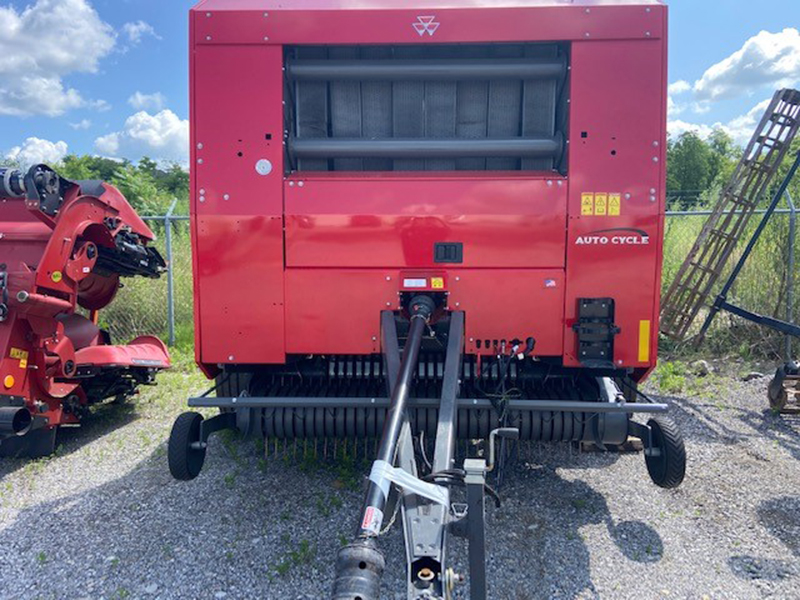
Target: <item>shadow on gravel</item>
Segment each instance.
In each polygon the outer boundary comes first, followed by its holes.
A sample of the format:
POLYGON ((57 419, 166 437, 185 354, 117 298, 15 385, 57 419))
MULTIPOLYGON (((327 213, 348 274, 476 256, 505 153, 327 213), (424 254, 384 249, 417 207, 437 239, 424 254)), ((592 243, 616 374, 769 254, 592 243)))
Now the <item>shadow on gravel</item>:
POLYGON ((682 426, 685 437, 697 443, 731 445, 737 444, 748 436, 730 427, 718 417, 721 408, 717 405, 707 402, 701 402, 682 397, 665 396, 657 398, 670 404, 669 416, 677 423, 682 426))
POLYGON ((740 417, 741 421, 757 431, 758 435, 768 439, 791 454, 793 458, 800 461, 800 418, 796 415, 787 415, 777 414, 767 408, 759 412, 754 411, 740 417))
MULTIPOLYGON (((102 404, 93 408, 91 414, 85 418, 80 426, 61 427, 57 433, 56 442, 56 456, 66 456, 122 427, 134 422, 137 418, 135 405, 131 402, 118 404, 112 402, 102 404)), ((49 456, 42 459, 10 458, 0 458, 0 478, 38 460, 48 460, 49 456)))
POLYGON ((731 571, 738 577, 749 580, 761 580, 778 581, 798 575, 800 571, 797 560, 800 556, 800 496, 784 496, 775 498, 762 502, 757 509, 759 520, 763 527, 786 547, 791 555, 786 560, 756 557, 746 555, 740 556, 732 556, 728 561, 731 571))
POLYGON ((546 465, 520 465, 507 475, 503 495, 507 502, 498 510, 491 509, 488 516, 489 570, 497 575, 490 579, 490 597, 518 600, 544 600, 554 598, 587 598, 600 596, 591 577, 591 554, 585 540, 587 526, 604 525, 609 537, 628 560, 640 563, 657 563, 664 555, 663 539, 655 529, 641 521, 614 521, 605 497, 584 481, 567 479, 559 475, 558 469, 600 467, 610 455, 596 455, 587 460, 585 455, 577 460, 566 460, 561 464, 551 456, 546 465), (521 579, 515 573, 525 573, 525 583, 514 586, 508 582, 521 579))

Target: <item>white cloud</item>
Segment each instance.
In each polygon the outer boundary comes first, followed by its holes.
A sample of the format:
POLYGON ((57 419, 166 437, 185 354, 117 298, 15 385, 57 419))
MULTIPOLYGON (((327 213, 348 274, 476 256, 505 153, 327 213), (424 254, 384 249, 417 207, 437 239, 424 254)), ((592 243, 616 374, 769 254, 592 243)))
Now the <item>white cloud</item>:
POLYGON ((725 128, 725 129, 737 143, 743 146, 749 142, 765 111, 771 102, 771 99, 766 99, 755 106, 745 114, 730 121, 725 128))
POLYGON ((151 94, 144 94, 137 90, 128 100, 128 103, 135 109, 139 111, 143 110, 160 111, 163 109, 166 103, 166 98, 162 93, 158 92, 151 94))
POLYGON ((87 0, 37 0, 20 12, 12 6, 0 6, 0 92, 0 115, 22 116, 37 115, 58 116, 71 109, 91 105, 76 89, 65 87, 61 77, 78 72, 97 73, 99 61, 110 53, 115 44, 115 34, 111 26, 104 22, 87 0))
POLYGON ((667 129, 670 136, 674 140, 684 133, 691 131, 695 133, 702 138, 708 138, 715 127, 702 124, 695 124, 680 120, 672 120, 668 122, 667 129))
POLYGON ((86 130, 91 127, 92 123, 89 119, 83 119, 76 123, 69 123, 70 127, 75 130, 86 130))
POLYGON ((694 85, 695 96, 702 101, 709 101, 749 94, 763 86, 791 86, 800 80, 800 31, 795 28, 787 28, 782 31, 775 33, 763 31, 747 40, 741 48, 720 62, 710 67, 694 85))
POLYGON ((68 154, 68 147, 65 141, 54 142, 34 137, 30 137, 25 140, 21 146, 16 146, 6 153, 5 158, 19 164, 23 169, 39 163, 54 164, 59 162, 68 154))
POLYGON ((146 155, 161 161, 173 161, 184 165, 188 165, 189 139, 189 120, 183 120, 170 110, 163 110, 154 115, 144 111, 138 112, 127 119, 122 130, 95 139, 95 148, 102 154, 110 156, 121 156, 135 160, 146 155))
POLYGON ((671 84, 670 83, 668 90, 670 95, 678 95, 689 91, 693 88, 687 81, 679 80, 671 84))
POLYGON ((133 44, 138 44, 144 37, 151 36, 158 40, 162 39, 151 25, 144 21, 138 20, 139 21, 125 23, 122 28, 129 41, 133 44))
POLYGON ((755 106, 746 113, 725 123, 718 122, 712 125, 691 123, 680 120, 670 120, 667 127, 668 132, 673 139, 688 131, 693 131, 701 138, 708 138, 715 128, 720 128, 731 136, 737 145, 744 146, 750 141, 759 122, 772 99, 766 99, 755 106))
POLYGON ((668 98, 668 117, 674 117, 682 113, 685 109, 685 105, 676 102, 671 95, 668 98))

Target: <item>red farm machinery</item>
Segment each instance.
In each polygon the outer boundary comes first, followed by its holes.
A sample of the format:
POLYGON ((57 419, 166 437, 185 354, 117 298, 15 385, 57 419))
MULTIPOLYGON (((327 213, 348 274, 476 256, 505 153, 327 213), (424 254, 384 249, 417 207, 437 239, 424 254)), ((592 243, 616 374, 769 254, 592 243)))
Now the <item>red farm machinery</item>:
POLYGON ((157 371, 170 367, 169 353, 163 343, 153 336, 141 336, 127 345, 112 345, 108 332, 97 326, 99 311, 112 302, 120 286, 120 277, 141 276, 157 279, 166 267, 163 259, 151 245, 154 235, 115 187, 99 181, 68 181, 46 165, 35 165, 26 172, 0 167, 0 346, 4 350, 0 364, 0 455, 42 457, 54 452, 58 426, 79 424, 91 405, 109 398, 123 399, 133 394, 139 385, 153 383, 157 371))
POLYGON ((338 600, 376 600, 385 564, 378 539, 399 513, 406 539, 408 598, 451 599, 454 583, 467 578, 472 600, 487 598, 484 538, 484 498, 506 439, 618 446, 632 437, 642 439, 647 470, 657 486, 675 488, 685 477, 685 452, 679 431, 663 414, 669 407, 652 402, 636 388, 656 365, 664 219, 667 86, 667 8, 654 0, 482 0, 466 3, 412 0, 203 0, 190 13, 192 179, 191 198, 195 285, 196 359, 209 378, 216 378, 216 395, 189 399, 189 406, 220 408, 211 419, 189 411, 176 420, 169 442, 169 468, 177 479, 193 479, 201 471, 210 434, 223 428, 272 439, 375 439, 377 449, 354 539, 338 555, 332 597, 338 600), (450 535, 468 538, 470 574, 456 574, 446 560, 450 535), (430 464, 418 459, 419 437, 434 441, 430 464), (483 441, 462 461, 455 448, 462 439, 483 441), (457 487, 466 488, 466 502, 454 502, 457 487))

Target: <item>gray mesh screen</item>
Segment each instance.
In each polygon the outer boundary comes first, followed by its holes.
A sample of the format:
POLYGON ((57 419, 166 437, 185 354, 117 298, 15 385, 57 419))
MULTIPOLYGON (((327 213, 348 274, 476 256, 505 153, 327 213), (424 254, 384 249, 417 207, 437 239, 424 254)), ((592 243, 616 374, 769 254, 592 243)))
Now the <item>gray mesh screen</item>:
MULTIPOLYGON (((307 139, 343 138, 355 139, 464 139, 553 137, 566 126, 566 76, 561 79, 514 80, 498 79, 475 81, 375 81, 287 81, 290 138, 307 139)), ((568 48, 565 44, 485 44, 479 45, 362 46, 304 46, 287 48, 287 59, 365 60, 388 59, 398 60, 558 58, 567 56, 568 48)), ((306 158, 293 161, 290 154, 290 169, 301 171, 351 171, 562 170, 560 162, 553 158, 495 157, 394 159, 365 156, 361 158, 306 158)))

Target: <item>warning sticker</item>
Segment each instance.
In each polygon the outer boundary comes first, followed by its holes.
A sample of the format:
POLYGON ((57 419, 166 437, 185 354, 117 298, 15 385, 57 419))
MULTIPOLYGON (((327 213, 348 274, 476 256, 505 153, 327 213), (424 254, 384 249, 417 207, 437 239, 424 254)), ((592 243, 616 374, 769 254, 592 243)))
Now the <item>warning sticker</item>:
POLYGON ((444 278, 438 277, 433 277, 431 280, 431 285, 432 289, 444 289, 444 278))
POLYGON ((20 360, 20 368, 25 369, 27 368, 27 363, 29 355, 27 351, 12 347, 10 351, 10 356, 12 359, 16 359, 20 360))
POLYGON ((63 277, 62 273, 59 271, 54 271, 52 274, 51 278, 53 282, 58 283, 62 281, 63 277))
POLYGON ((621 194, 617 193, 609 194, 608 203, 608 216, 620 216, 621 212, 621 194))
POLYGON ((608 213, 608 194, 604 193, 595 193, 595 216, 606 216, 608 213))
POLYGON ((581 198, 581 216, 592 216, 594 213, 594 193, 582 193, 581 198))
POLYGON ((383 520, 383 512, 378 508, 370 506, 365 511, 363 520, 361 525, 361 529, 375 535, 379 535, 383 520))

